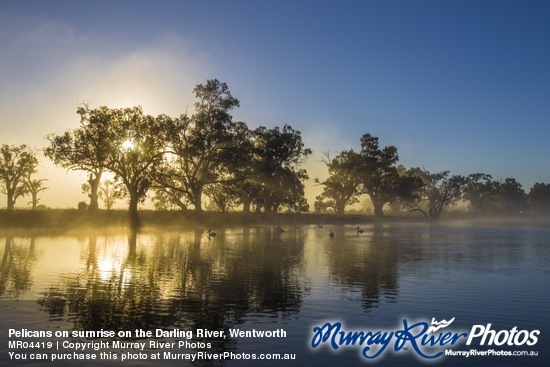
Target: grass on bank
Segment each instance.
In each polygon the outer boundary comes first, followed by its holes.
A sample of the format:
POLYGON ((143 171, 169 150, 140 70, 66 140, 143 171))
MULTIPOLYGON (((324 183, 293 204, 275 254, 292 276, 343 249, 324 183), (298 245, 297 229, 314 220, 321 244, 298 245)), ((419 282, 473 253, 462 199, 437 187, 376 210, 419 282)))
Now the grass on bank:
MULTIPOLYGON (((217 227, 236 225, 286 225, 349 224, 366 224, 374 222, 375 218, 371 215, 351 214, 340 215, 330 214, 298 213, 252 213, 232 212, 228 213, 210 212, 196 213, 194 212, 139 210, 139 218, 141 226, 153 226, 180 227, 184 228, 201 226, 202 227, 217 227)), ((131 219, 127 210, 99 210, 94 212, 85 210, 67 209, 49 209, 47 210, 16 210, 12 211, 0 210, 0 228, 36 228, 67 229, 83 227, 128 227, 131 219)), ((387 216, 382 219, 385 221, 415 221, 423 219, 413 215, 411 216, 387 216)))
MULTIPOLYGON (((370 214, 346 214, 342 215, 332 214, 300 213, 253 213, 231 212, 227 213, 211 212, 195 213, 195 212, 143 210, 138 212, 140 227, 204 228, 218 228, 226 226, 268 225, 279 226, 288 226, 330 224, 355 224, 360 225, 379 222, 388 223, 409 223, 428 222, 424 217, 415 213, 404 213, 400 215, 394 215, 388 214, 381 218, 377 218, 370 214)), ((85 228, 127 228, 133 226, 128 210, 101 210, 93 211, 70 209, 27 210, 13 210, 15 211, 0 210, 0 229, 35 228, 57 230, 85 228)), ((512 216, 508 215, 486 216, 465 212, 448 212, 441 218, 442 222, 461 220, 511 222, 536 223, 542 221, 548 222, 548 216, 533 215, 525 214, 512 216)))

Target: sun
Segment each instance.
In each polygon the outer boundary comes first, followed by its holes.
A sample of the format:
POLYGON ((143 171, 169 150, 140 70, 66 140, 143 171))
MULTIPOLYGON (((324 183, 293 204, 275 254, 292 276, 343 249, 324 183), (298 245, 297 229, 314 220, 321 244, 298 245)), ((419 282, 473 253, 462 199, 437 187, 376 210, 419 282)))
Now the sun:
POLYGON ((133 141, 129 140, 125 140, 122 144, 122 148, 125 150, 132 150, 134 148, 134 144, 133 141))

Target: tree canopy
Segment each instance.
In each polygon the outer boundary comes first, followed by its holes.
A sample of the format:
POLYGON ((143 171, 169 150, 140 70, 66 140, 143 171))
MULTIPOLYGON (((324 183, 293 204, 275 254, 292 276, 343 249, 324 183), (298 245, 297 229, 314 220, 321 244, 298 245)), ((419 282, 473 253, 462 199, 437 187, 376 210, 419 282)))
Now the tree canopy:
POLYGON ((7 198, 7 210, 13 210, 18 197, 23 196, 28 192, 28 187, 25 182, 26 178, 36 171, 38 160, 35 153, 25 144, 19 146, 3 144, 0 148, 0 189, 2 193, 6 194, 7 198))
MULTIPOLYGON (((274 212, 282 210, 303 211, 309 207, 305 197, 305 183, 309 178, 303 165, 312 152, 305 144, 299 131, 286 124, 282 126, 249 128, 245 122, 233 121, 232 111, 241 104, 233 95, 226 83, 211 79, 193 89, 195 100, 193 111, 173 118, 162 114, 155 117, 145 114, 140 106, 121 108, 79 106, 76 111, 80 118, 77 126, 58 135, 50 133, 44 154, 56 164, 66 169, 85 172, 89 178, 83 186, 90 199, 89 210, 98 210, 98 199, 102 198, 107 208, 111 208, 116 199, 127 197, 131 216, 137 219, 138 204, 146 199, 150 191, 154 190, 153 202, 158 209, 173 209, 202 211, 204 205, 209 210, 225 211, 241 207, 243 211, 274 212), (108 171, 112 180, 103 179, 108 171)), ((521 213, 530 208, 535 211, 548 210, 548 185, 540 182, 534 185, 528 195, 514 178, 496 180, 487 173, 473 173, 468 176, 452 175, 449 170, 433 173, 423 168, 397 166, 399 159, 396 146, 381 146, 378 137, 366 133, 361 136, 359 149, 342 150, 332 158, 326 152, 324 161, 329 176, 324 180, 313 180, 324 189, 315 202, 315 211, 331 210, 342 215, 347 207, 358 202, 361 196, 368 196, 376 216, 384 216, 384 207, 389 203, 394 211, 405 209, 421 212, 428 218, 438 220, 445 208, 461 200, 468 203, 471 211, 483 213, 521 213)), ((32 178, 37 166, 36 154, 26 146, 11 146, 3 144, 0 153, 0 189, 7 195, 8 209, 13 210, 17 198, 30 193, 33 208, 37 206, 39 193, 46 189, 43 179, 32 178)))

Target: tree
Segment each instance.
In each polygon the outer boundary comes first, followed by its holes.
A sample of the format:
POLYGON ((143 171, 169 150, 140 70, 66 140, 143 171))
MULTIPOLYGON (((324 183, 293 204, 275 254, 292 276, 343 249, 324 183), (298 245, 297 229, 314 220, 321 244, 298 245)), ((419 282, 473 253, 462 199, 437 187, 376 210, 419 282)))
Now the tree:
MULTIPOLYGON (((98 197, 102 200, 106 210, 111 210, 114 204, 117 200, 127 196, 125 188, 119 181, 106 179, 102 180, 98 188, 98 197)), ((89 183, 82 184, 82 192, 90 196, 91 189, 89 183)))
POLYGON ((51 134, 47 136, 50 144, 44 151, 45 155, 52 160, 55 164, 67 169, 88 172, 89 174, 88 183, 90 186, 90 199, 89 210, 98 210, 98 189, 101 179, 102 174, 105 169, 105 164, 111 145, 110 138, 110 127, 114 111, 104 107, 94 110, 90 110, 87 104, 77 108, 77 112, 80 116, 80 126, 74 130, 69 130, 61 135, 57 135, 51 134))
POLYGON ((397 170, 399 177, 397 183, 395 192, 396 196, 394 200, 390 204, 398 213, 404 207, 414 207, 421 199, 421 193, 424 186, 424 183, 422 179, 412 173, 400 164, 397 168, 397 170))
POLYGON ((531 188, 528 195, 529 204, 532 210, 536 212, 546 212, 550 211, 550 184, 540 183, 536 182, 531 188))
POLYGON ((470 202, 471 208, 475 211, 485 213, 493 212, 498 213, 519 213, 526 209, 528 204, 527 200, 527 196, 522 187, 514 178, 507 178, 503 181, 493 180, 491 175, 479 173, 475 173, 468 176, 466 180, 466 184, 464 188, 464 198, 470 202))
POLYGON ((7 210, 13 211, 17 198, 26 194, 28 189, 25 183, 25 178, 30 174, 35 172, 35 168, 38 163, 35 153, 25 145, 16 146, 3 144, 0 149, 0 188, 1 192, 7 195, 7 210))
POLYGON ((467 176, 464 188, 464 199, 468 201, 472 210, 478 212, 487 213, 496 209, 499 182, 494 180, 491 175, 483 173, 474 173, 467 176))
POLYGON ((308 178, 307 173, 301 166, 312 151, 304 145, 300 132, 285 124, 282 129, 278 127, 268 129, 262 126, 253 131, 253 155, 250 166, 248 181, 252 202, 256 207, 257 212, 263 209, 266 213, 278 210, 283 207, 295 211, 301 211, 307 209, 307 203, 304 196, 304 186, 303 181, 308 178))
POLYGON ((374 214, 378 217, 383 216, 383 206, 396 198, 396 192, 400 184, 399 179, 399 175, 395 165, 398 160, 397 148, 393 146, 379 147, 378 138, 368 133, 361 136, 361 149, 360 153, 362 160, 361 168, 362 186, 361 192, 369 195, 374 209, 374 214))
POLYGON ((499 204, 499 208, 503 211, 507 213, 512 214, 522 213, 527 207, 527 196, 520 183, 513 178, 507 178, 502 182, 500 183, 498 188, 499 204))
POLYGON ((222 212, 226 212, 230 209, 234 208, 238 202, 238 197, 239 193, 238 188, 233 185, 229 184, 224 184, 219 183, 215 184, 212 184, 205 187, 204 192, 210 200, 210 207, 215 210, 222 212))
POLYGON ((155 187, 154 191, 154 195, 152 198, 153 204, 156 210, 171 210, 177 208, 183 211, 187 211, 188 210, 187 206, 189 205, 187 198, 181 191, 170 188, 155 187))
POLYGON ((320 195, 316 197, 315 208, 317 212, 331 207, 337 214, 343 214, 346 206, 359 202, 358 197, 360 195, 361 175, 361 166, 363 162, 361 155, 350 149, 350 150, 340 152, 335 158, 330 159, 329 154, 325 154, 326 159, 322 161, 328 168, 329 177, 325 181, 321 182, 317 178, 315 182, 323 186, 323 191, 320 195))
POLYGON ((103 107, 93 110, 88 110, 88 117, 91 121, 102 120, 108 116, 110 121, 107 139, 109 146, 104 162, 104 167, 115 175, 115 180, 120 180, 126 189, 129 200, 129 211, 133 222, 137 224, 138 216, 137 209, 139 203, 145 200, 147 193, 153 182, 156 166, 160 165, 165 154, 166 140, 165 129, 171 119, 162 114, 155 118, 149 115, 144 115, 140 106, 130 108, 110 109, 103 107))
POLYGON ((180 194, 175 196, 184 196, 194 205, 195 211, 201 212, 203 191, 206 185, 229 183, 236 181, 235 175, 239 166, 244 164, 243 156, 249 147, 249 130, 246 124, 233 122, 232 117, 229 113, 232 109, 239 106, 239 101, 232 96, 226 84, 214 79, 198 85, 193 89, 197 100, 194 113, 191 117, 185 114, 176 119, 170 120, 167 126, 167 133, 169 152, 164 158, 163 165, 157 170, 156 179, 160 187, 169 189, 180 194))
POLYGON ((112 109, 104 106, 94 109, 85 106, 78 109, 81 119, 81 127, 74 131, 69 131, 61 136, 49 136, 51 146, 44 153, 55 161, 54 162, 70 169, 90 171, 90 202, 94 209, 98 208, 99 188, 103 171, 109 171, 115 175, 115 180, 119 180, 125 187, 129 201, 129 210, 131 218, 133 224, 138 224, 138 216, 137 211, 138 203, 144 200, 153 180, 152 176, 155 166, 159 165, 165 152, 165 127, 169 119, 167 116, 161 115, 155 118, 149 115, 144 115, 141 107, 112 109))
POLYGON ((444 171, 436 173, 432 173, 422 168, 411 168, 410 173, 424 181, 419 196, 420 200, 416 203, 411 203, 410 207, 411 211, 419 211, 423 213, 425 217, 436 221, 440 216, 444 208, 460 199, 462 195, 462 190, 467 180, 462 176, 458 175, 449 176, 450 171, 444 171), (421 208, 422 203, 427 203, 427 212, 421 208))
POLYGON ((33 210, 37 209, 38 204, 41 199, 37 197, 39 193, 48 189, 48 187, 44 186, 44 182, 49 180, 45 179, 32 179, 30 171, 26 176, 24 181, 27 191, 31 196, 31 201, 28 203, 32 205, 33 210))

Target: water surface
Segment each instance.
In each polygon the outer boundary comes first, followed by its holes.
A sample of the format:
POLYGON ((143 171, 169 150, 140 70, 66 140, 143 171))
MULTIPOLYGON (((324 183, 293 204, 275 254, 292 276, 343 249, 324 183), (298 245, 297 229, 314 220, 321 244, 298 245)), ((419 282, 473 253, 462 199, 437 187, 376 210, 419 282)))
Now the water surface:
MULTIPOLYGON (((204 329, 213 330, 285 330, 288 337, 275 339, 198 338, 194 341, 211 343, 210 351, 242 353, 294 353, 295 361, 246 361, 242 360, 200 361, 194 365, 254 366, 299 365, 426 365, 412 353, 385 353, 379 359, 367 361, 360 354, 361 348, 344 348, 338 351, 310 348, 313 327, 337 320, 354 330, 393 330, 403 325, 401 320, 455 319, 454 328, 468 330, 474 324, 492 323, 494 329, 540 329, 539 343, 531 349, 539 351, 539 357, 445 358, 435 360, 436 365, 455 366, 469 365, 478 366, 544 366, 550 364, 548 355, 550 328, 548 318, 549 288, 550 231, 543 226, 520 224, 505 226, 463 223, 437 225, 421 224, 364 226, 365 233, 356 234, 354 226, 290 227, 280 234, 268 226, 217 228, 217 237, 209 238, 204 231, 145 230, 138 233, 112 230, 50 235, 28 232, 0 233, 0 323, 2 327, 0 362, 6 365, 44 365, 40 362, 8 360, 7 329, 56 330, 189 330, 204 329), (334 240, 329 238, 329 228, 335 232, 334 240)), ((183 361, 162 361, 163 365, 193 365, 183 361)), ((152 365, 152 361, 135 361, 130 365, 152 365)), ((123 365, 118 362, 101 361, 98 365, 123 365)))

